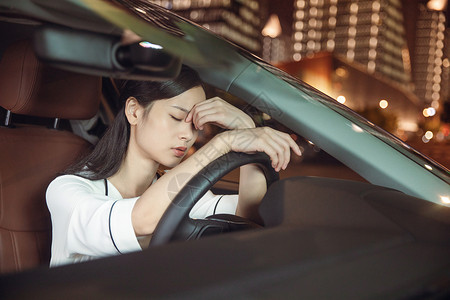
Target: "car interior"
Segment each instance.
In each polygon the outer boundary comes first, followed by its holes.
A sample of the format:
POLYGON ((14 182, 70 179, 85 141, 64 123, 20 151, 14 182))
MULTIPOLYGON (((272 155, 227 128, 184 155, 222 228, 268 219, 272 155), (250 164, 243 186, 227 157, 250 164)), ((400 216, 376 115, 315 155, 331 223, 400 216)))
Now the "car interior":
MULTIPOLYGON (((50 216, 45 203, 45 191, 50 181, 95 144, 118 110, 119 105, 116 101, 118 80, 96 75, 87 75, 53 67, 36 56, 32 38, 34 33, 34 26, 15 24, 13 31, 10 23, 2 23, 2 28, 11 31, 11 36, 5 38, 1 44, 0 63, 0 116, 3 120, 0 130, 0 157, 5 158, 0 161, 1 210, 0 227, 0 273, 16 272, 48 264, 50 256, 51 228, 50 216)), ((207 91, 210 96, 218 95, 252 115, 257 124, 280 128, 280 124, 245 104, 243 101, 224 92, 208 86, 207 91)), ((237 168, 214 185, 213 192, 220 194, 237 193, 238 185, 235 179, 237 168)), ((314 160, 319 152, 314 145, 297 137, 305 151, 302 159, 314 160)), ((211 127, 201 135, 194 147, 200 147, 219 130, 211 127)), ((152 69, 163 79, 171 74, 152 69)), ((320 152, 322 160, 326 154, 320 152)), ((56 30, 56 34, 61 35, 60 31, 56 30)), ((168 64, 172 63, 169 57, 168 64)))
MULTIPOLYGON (((175 58, 164 53, 152 51, 152 55, 146 55, 145 51, 139 55, 129 55, 141 49, 131 45, 117 49, 117 57, 121 59, 115 66, 108 65, 107 58, 102 60, 97 57, 86 63, 86 54, 79 51, 80 47, 103 53, 121 39, 116 35, 90 34, 86 31, 67 30, 63 27, 41 26, 40 22, 12 17, 13 23, 8 19, 0 21, 2 40, 0 44, 0 117, 2 121, 0 128, 0 236, 0 274, 22 271, 40 266, 48 266, 50 258, 51 234, 51 222, 45 199, 46 188, 53 179, 92 147, 112 120, 118 109, 116 101, 117 89, 114 81, 97 73, 104 74, 106 68, 111 68, 111 73, 123 71, 127 67, 138 65, 144 67, 153 66, 145 70, 145 79, 154 78, 160 80, 172 77, 177 73, 179 62, 175 58), (62 65, 81 66, 75 72, 61 69, 58 64, 62 65), (61 49, 75 49, 67 58, 68 51, 57 51, 61 49), (41 53, 39 59, 35 52, 41 53), (133 58, 142 58, 138 62, 133 58)), ((139 74, 135 74, 132 79, 144 78, 139 74)))

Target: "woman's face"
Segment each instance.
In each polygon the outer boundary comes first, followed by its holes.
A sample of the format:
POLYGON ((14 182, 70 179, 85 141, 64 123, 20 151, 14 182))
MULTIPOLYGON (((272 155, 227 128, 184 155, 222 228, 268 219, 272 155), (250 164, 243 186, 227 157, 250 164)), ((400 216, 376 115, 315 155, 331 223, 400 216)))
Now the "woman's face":
POLYGON ((188 113, 194 105, 206 99, 205 93, 202 87, 195 87, 179 95, 172 98, 161 100, 156 100, 147 114, 141 112, 145 111, 141 106, 140 120, 136 121, 134 136, 136 148, 139 154, 146 158, 168 167, 173 167, 179 163, 196 140, 198 134, 191 121, 188 124, 185 120, 188 113))

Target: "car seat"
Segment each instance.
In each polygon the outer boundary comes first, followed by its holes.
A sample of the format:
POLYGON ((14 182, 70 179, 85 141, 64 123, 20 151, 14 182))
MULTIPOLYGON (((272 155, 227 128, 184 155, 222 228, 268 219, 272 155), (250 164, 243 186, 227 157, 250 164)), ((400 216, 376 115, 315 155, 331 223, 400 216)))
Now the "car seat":
POLYGON ((65 71, 47 66, 37 59, 29 41, 19 41, 5 50, 0 61, 0 106, 6 110, 5 126, 0 126, 0 273, 15 272, 43 265, 48 265, 50 257, 51 239, 51 222, 45 199, 46 189, 51 180, 67 167, 82 153, 91 146, 88 142, 69 131, 48 127, 14 122, 15 117, 31 116, 45 118, 60 119, 88 119, 94 116, 98 109, 101 92, 101 78, 65 71))

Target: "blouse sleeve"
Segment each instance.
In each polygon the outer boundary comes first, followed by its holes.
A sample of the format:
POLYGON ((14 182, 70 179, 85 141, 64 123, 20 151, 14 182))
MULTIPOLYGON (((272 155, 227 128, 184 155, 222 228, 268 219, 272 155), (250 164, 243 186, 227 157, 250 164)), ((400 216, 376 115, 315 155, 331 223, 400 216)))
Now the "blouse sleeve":
POLYGON ((54 251, 62 251, 69 257, 75 255, 85 255, 95 257, 99 257, 141 250, 133 229, 131 218, 131 212, 137 199, 113 199, 95 191, 95 187, 87 180, 74 176, 69 175, 59 177, 50 184, 47 190, 47 204, 51 213, 53 229, 53 241, 52 256, 54 251))
POLYGON ((235 214, 236 212, 238 201, 238 195, 216 195, 209 191, 194 205, 194 206, 191 210, 189 215, 191 218, 195 218, 202 219, 208 216, 216 214, 235 214))

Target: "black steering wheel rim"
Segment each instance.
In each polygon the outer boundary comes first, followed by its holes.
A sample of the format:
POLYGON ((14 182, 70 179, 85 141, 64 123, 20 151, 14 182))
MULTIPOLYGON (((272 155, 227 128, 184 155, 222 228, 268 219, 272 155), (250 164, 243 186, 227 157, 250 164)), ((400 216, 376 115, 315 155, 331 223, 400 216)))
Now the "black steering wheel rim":
POLYGON ((263 172, 266 178, 266 182, 268 187, 274 182, 280 179, 277 172, 272 168, 270 159, 267 154, 262 152, 253 154, 249 154, 237 152, 230 152, 218 158, 206 166, 199 172, 190 179, 176 195, 160 220, 153 234, 150 244, 152 246, 163 245, 169 241, 184 218, 188 217, 190 211, 197 202, 218 180, 237 167, 251 163, 255 163, 259 165, 263 172))

